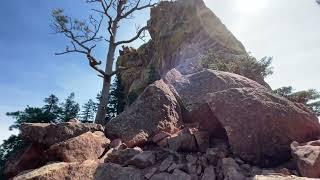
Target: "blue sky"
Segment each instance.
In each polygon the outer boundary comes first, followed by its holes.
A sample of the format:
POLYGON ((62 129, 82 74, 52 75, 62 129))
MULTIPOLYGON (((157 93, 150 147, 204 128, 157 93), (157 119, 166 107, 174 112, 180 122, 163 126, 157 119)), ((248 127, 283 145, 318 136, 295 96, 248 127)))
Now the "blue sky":
MULTIPOLYGON (((64 9, 68 15, 79 17, 87 17, 90 8, 83 1, 65 0, 50 1, 46 0, 32 0, 24 1, 12 0, 0 2, 0 53, 0 142, 11 134, 7 129, 13 120, 5 116, 6 112, 21 110, 27 105, 38 106, 42 105, 42 99, 52 93, 63 99, 71 92, 75 92, 78 103, 83 103, 94 97, 101 87, 101 81, 93 70, 88 67, 86 59, 79 55, 55 56, 54 52, 63 50, 66 42, 63 37, 52 34, 50 27, 50 13, 52 9, 60 7, 64 9)), ((275 73, 267 79, 273 88, 289 85, 294 86, 297 90, 313 88, 320 90, 320 45, 320 26, 319 22, 320 8, 313 0, 306 1, 296 0, 223 0, 206 0, 206 3, 224 23, 255 57, 260 58, 264 56, 274 56, 273 64, 275 73)), ((125 23, 120 32, 120 38, 130 37, 135 28, 134 23, 125 23)), ((138 13, 136 23, 143 24, 148 18, 148 11, 138 13)), ((96 48, 97 57, 103 60, 105 53, 104 47, 96 48)), ((131 46, 137 47, 141 42, 137 42, 131 46)))

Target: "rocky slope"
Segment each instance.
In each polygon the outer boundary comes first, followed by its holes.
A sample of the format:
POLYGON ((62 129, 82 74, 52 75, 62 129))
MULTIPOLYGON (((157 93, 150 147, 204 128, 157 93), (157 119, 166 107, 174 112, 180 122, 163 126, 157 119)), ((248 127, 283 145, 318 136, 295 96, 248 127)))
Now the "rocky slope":
POLYGON ((137 50, 125 49, 118 61, 118 66, 131 67, 120 74, 130 104, 124 112, 112 120, 104 127, 93 124, 84 124, 75 120, 60 124, 26 124, 21 127, 21 136, 32 144, 6 163, 6 173, 9 178, 17 180, 32 179, 50 180, 54 179, 137 180, 149 179, 154 180, 243 180, 302 179, 320 178, 320 126, 318 118, 307 108, 301 104, 294 103, 282 97, 273 94, 261 77, 251 79, 232 73, 203 69, 201 65, 201 57, 208 49, 212 49, 227 61, 246 54, 244 47, 226 28, 220 21, 204 4, 202 0, 180 0, 173 2, 162 2, 152 10, 149 31, 153 39, 137 50))

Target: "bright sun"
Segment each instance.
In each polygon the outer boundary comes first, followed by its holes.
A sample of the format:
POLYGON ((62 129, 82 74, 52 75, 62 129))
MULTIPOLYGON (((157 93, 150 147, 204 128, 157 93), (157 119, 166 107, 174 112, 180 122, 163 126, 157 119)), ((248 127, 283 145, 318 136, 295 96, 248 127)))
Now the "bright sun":
POLYGON ((263 8, 265 8, 268 2, 268 0, 235 0, 235 7, 236 11, 241 12, 239 13, 251 15, 259 13, 263 8))

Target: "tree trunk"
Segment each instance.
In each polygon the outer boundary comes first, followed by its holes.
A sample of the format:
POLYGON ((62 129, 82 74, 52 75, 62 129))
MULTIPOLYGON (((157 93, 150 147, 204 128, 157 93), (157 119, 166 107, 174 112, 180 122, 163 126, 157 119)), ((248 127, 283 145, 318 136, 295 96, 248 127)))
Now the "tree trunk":
MULTIPOLYGON (((103 125, 105 125, 105 120, 108 108, 107 106, 108 104, 109 94, 111 82, 111 76, 107 76, 109 77, 104 77, 103 81, 103 85, 102 89, 101 96, 99 104, 98 109, 95 120, 95 123, 103 125)), ((114 43, 117 32, 117 28, 118 24, 117 22, 114 22, 112 26, 112 31, 113 35, 111 36, 110 37, 110 41, 107 56, 107 60, 105 69, 105 73, 107 74, 111 74, 114 61, 114 57, 117 45, 114 43)))

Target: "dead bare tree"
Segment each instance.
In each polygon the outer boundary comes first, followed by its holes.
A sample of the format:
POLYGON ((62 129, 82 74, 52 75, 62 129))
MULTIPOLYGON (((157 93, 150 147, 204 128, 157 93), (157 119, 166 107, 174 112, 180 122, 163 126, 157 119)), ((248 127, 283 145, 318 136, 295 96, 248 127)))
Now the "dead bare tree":
POLYGON ((89 66, 99 73, 99 76, 103 78, 103 84, 101 97, 96 117, 95 122, 99 124, 104 124, 107 111, 107 107, 109 94, 111 77, 126 67, 121 67, 114 71, 112 69, 115 57, 115 52, 118 46, 132 42, 145 36, 145 30, 147 30, 147 26, 137 29, 136 35, 127 40, 117 41, 117 33, 120 26, 120 22, 124 20, 133 19, 134 12, 155 6, 156 4, 154 0, 86 0, 86 3, 92 4, 99 8, 93 8, 92 11, 99 15, 95 17, 91 15, 88 22, 77 20, 65 15, 61 9, 57 9, 52 11, 53 22, 52 27, 55 32, 63 35, 70 40, 70 45, 66 47, 65 52, 56 53, 56 55, 61 55, 71 53, 80 53, 85 55, 89 63, 89 66), (95 58, 92 53, 92 50, 96 47, 97 43, 102 41, 105 40, 108 44, 106 61, 106 65, 104 70, 99 67, 102 63, 95 58), (105 23, 107 32, 104 34, 101 29, 105 23), (104 37, 99 34, 103 35, 108 34, 104 37), (103 22, 106 18, 106 23, 103 22))

